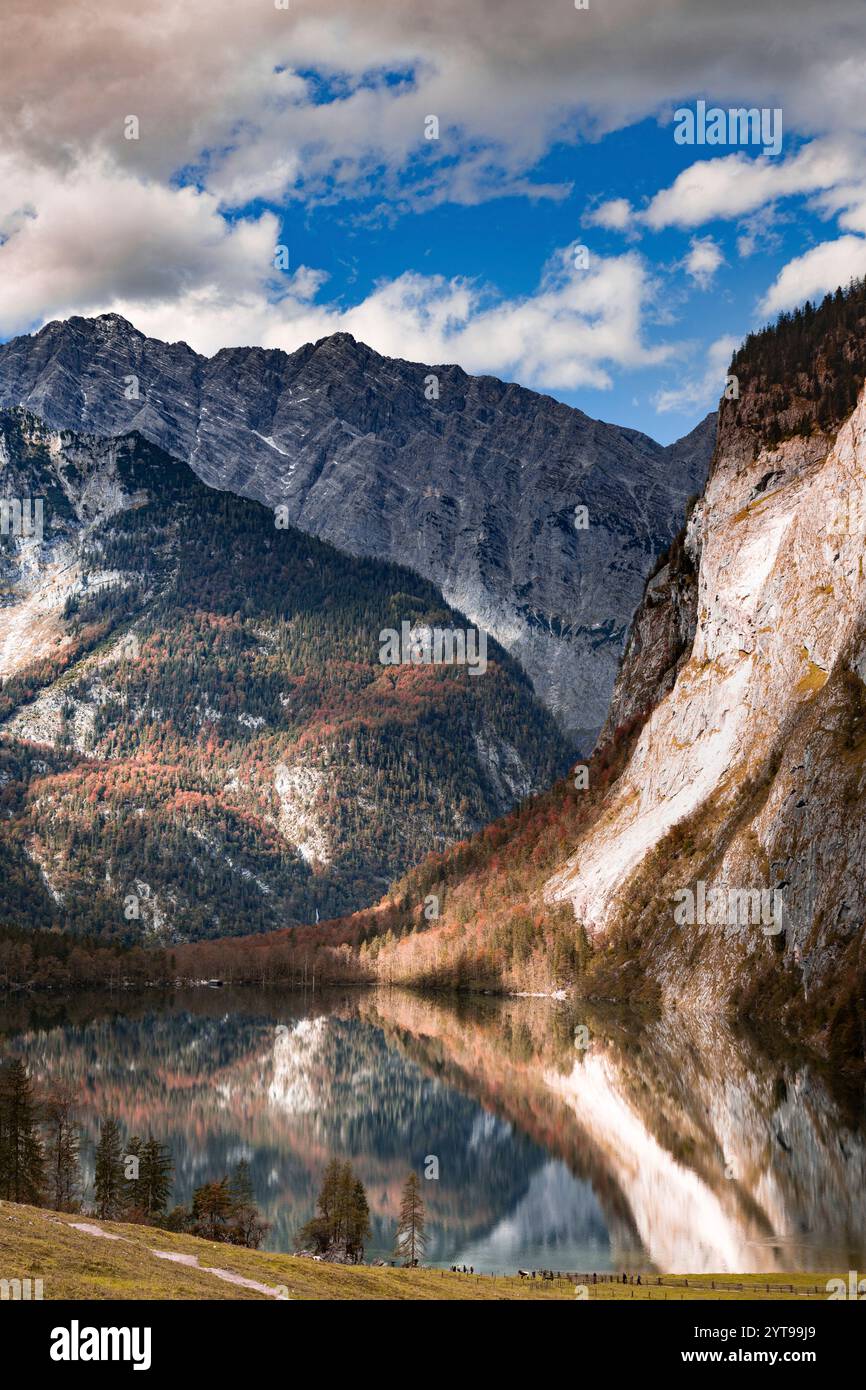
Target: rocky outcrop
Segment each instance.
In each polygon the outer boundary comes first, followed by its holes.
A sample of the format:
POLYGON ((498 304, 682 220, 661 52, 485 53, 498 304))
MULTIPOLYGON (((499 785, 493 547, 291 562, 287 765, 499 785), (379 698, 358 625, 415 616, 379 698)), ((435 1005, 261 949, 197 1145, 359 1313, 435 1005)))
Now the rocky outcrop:
POLYGON ((680 558, 651 581, 634 628, 610 723, 640 704, 650 711, 623 773, 606 797, 601 815, 544 891, 548 903, 569 902, 592 941, 610 955, 609 985, 639 964, 669 1007, 733 1007, 797 1019, 831 1045, 864 1051, 860 1007, 866 880, 866 580, 863 557, 866 532, 866 400, 862 391, 853 412, 842 423, 810 420, 792 433, 790 416, 802 421, 795 385, 785 392, 781 417, 746 355, 739 363, 741 399, 723 402, 716 456, 705 494, 690 518, 680 558))
POLYGON ((384 558, 408 566, 438 585, 448 602, 489 631, 524 667, 541 699, 582 746, 589 747, 603 722, 628 626, 652 563, 680 529, 687 499, 701 490, 714 438, 714 416, 667 449, 638 432, 597 421, 553 399, 491 377, 471 377, 454 365, 429 366, 382 357, 344 333, 288 353, 257 348, 226 349, 207 360, 182 343, 168 344, 147 338, 115 314, 50 323, 37 334, 0 345, 0 405, 25 405, 53 425, 108 435, 134 431, 190 464, 207 483, 284 509, 289 522, 354 554, 384 558), (575 525, 577 507, 586 507, 586 530, 575 525))
POLYGON ((625 725, 643 719, 672 687, 679 669, 690 653, 696 629, 698 587, 694 553, 694 534, 690 537, 685 526, 648 581, 629 634, 605 723, 599 738, 600 749, 611 742, 625 725))

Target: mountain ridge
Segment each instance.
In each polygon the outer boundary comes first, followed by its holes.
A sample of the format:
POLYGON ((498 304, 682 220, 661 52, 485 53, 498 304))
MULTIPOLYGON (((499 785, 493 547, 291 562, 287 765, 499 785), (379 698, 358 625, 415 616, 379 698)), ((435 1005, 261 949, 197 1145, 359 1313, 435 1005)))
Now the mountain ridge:
POLYGON ((528 672, 537 693, 573 740, 588 749, 603 723, 625 635, 649 569, 680 527, 688 498, 701 490, 712 449, 715 419, 709 416, 673 446, 661 446, 642 433, 597 421, 572 406, 492 376, 471 376, 454 364, 432 366, 384 357, 346 333, 330 335, 290 353, 257 347, 223 349, 207 359, 183 344, 149 339, 118 315, 52 321, 35 334, 0 345, 0 406, 27 406, 53 426, 111 435, 133 429, 191 466, 207 484, 285 509, 290 522, 354 555, 373 555, 408 566, 439 587, 447 601, 493 635, 528 672), (587 507, 587 529, 576 526, 578 507, 587 507))

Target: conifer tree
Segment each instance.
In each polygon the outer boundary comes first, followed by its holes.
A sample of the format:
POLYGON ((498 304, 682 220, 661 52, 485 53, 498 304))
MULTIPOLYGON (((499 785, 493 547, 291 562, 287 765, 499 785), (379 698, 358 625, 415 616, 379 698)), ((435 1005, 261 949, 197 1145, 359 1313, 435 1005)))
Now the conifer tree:
POLYGON ((250 1169, 248 1161, 243 1158, 236 1166, 230 1178, 229 1187, 233 1203, 237 1206, 254 1205, 254 1196, 250 1169))
POLYGON ((46 1186, 44 1153, 36 1122, 36 1104, 31 1081, 24 1064, 20 1058, 13 1058, 0 1069, 0 1197, 10 1201, 39 1205, 43 1201, 46 1186))
POLYGON ((364 1186, 360 1180, 356 1179, 353 1184, 349 1227, 347 1241, 347 1253, 356 1264, 363 1261, 365 1245, 371 1234, 369 1214, 369 1205, 364 1186))
POLYGON ((146 1214, 151 1219, 161 1216, 166 1212, 170 1198, 173 1167, 170 1149, 150 1136, 143 1147, 141 1157, 141 1194, 146 1214))
POLYGON ((241 1160, 233 1171, 229 1183, 229 1191, 232 1204, 230 1238, 234 1243, 257 1249, 269 1228, 269 1224, 263 1221, 256 1206, 249 1165, 246 1160, 241 1160))
POLYGON ((133 1136, 127 1141, 122 1159, 124 1184, 124 1204, 128 1215, 132 1218, 142 1220, 146 1214, 141 1178, 141 1158, 143 1146, 142 1141, 138 1136, 133 1136))
POLYGON ((310 1248, 321 1254, 358 1263, 363 1260, 365 1243, 370 1235, 369 1207, 363 1183, 355 1176, 350 1162, 332 1158, 327 1165, 317 1203, 318 1213, 297 1233, 296 1246, 300 1249, 310 1248))
POLYGON ((76 1096, 69 1087, 60 1087, 49 1096, 45 1108, 47 1131, 47 1199, 50 1206, 59 1211, 71 1212, 79 1209, 80 1174, 79 1165, 80 1131, 75 1118, 76 1096))
POLYGON ((105 1219, 121 1219, 127 1204, 128 1194, 124 1170, 122 1142, 118 1122, 110 1117, 102 1121, 95 1157, 94 1189, 96 1214, 105 1219))
POLYGON ((413 1170, 408 1176, 404 1185, 401 1201, 400 1214, 395 1243, 395 1255, 403 1260, 406 1265, 414 1267, 423 1256, 427 1242, 427 1236, 425 1232, 425 1213, 424 1204, 420 1194, 420 1186, 417 1174, 413 1170))
POLYGON ((327 1164, 320 1193, 317 1204, 322 1216, 327 1223, 332 1234, 336 1231, 339 1219, 339 1203, 342 1166, 338 1158, 334 1157, 327 1164))
POLYGON ((232 1211, 232 1204, 227 1176, 221 1179, 204 1184, 194 1191, 192 1205, 192 1225, 194 1233, 216 1241, 228 1240, 228 1224, 232 1211))

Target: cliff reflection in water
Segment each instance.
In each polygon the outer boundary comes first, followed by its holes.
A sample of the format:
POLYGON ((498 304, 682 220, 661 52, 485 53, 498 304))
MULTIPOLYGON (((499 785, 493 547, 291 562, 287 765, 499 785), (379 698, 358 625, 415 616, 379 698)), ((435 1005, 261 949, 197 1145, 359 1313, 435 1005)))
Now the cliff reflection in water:
POLYGON ((490 1270, 548 1266, 561 1269, 653 1268, 678 1271, 846 1270, 866 1264, 866 1153, 862 1124, 814 1067, 797 1057, 776 1055, 715 1025, 591 1016, 545 1000, 445 1000, 385 990, 340 992, 325 997, 240 990, 179 992, 165 998, 69 1001, 38 1013, 0 1013, 5 1046, 23 1055, 42 1084, 69 1080, 80 1095, 89 1178, 99 1116, 116 1114, 129 1134, 151 1132, 171 1145, 176 1165, 175 1201, 188 1202, 194 1187, 248 1157, 272 1248, 290 1249, 292 1233, 312 1212, 322 1169, 331 1152, 351 1157, 369 1192, 374 1234, 368 1257, 390 1257, 400 1189, 409 1166, 422 1173, 428 1155, 438 1159, 440 1179, 424 1183, 433 1261, 490 1270), (574 1046, 577 1022, 589 1029, 588 1047, 574 1046))

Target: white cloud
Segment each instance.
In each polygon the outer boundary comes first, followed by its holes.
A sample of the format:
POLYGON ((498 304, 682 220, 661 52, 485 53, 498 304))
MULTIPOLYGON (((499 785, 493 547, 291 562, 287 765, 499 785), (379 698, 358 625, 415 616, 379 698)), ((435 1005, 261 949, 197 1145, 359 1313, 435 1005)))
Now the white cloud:
MULTIPOLYGON (((352 308, 327 308, 316 301, 324 276, 314 267, 278 277, 271 264, 278 223, 269 212, 233 219, 222 215, 253 200, 374 198, 385 214, 443 202, 476 203, 507 191, 528 198, 562 198, 567 185, 536 181, 533 171, 554 143, 595 139, 703 91, 722 103, 782 105, 786 130, 817 137, 789 160, 754 160, 738 154, 695 164, 639 212, 617 197, 589 212, 590 224, 631 233, 636 226, 697 228, 712 217, 743 217, 792 192, 820 195, 861 182, 866 111, 862 103, 862 0, 731 1, 725 6, 668 0, 611 0, 580 12, 567 1, 532 7, 523 0, 317 0, 278 11, 271 0, 150 0, 145 12, 104 0, 7 0, 0 19, 5 81, 0 87, 0 333, 12 333, 54 315, 115 309, 162 336, 182 336, 208 351, 240 340, 291 345, 342 326, 389 352, 459 358, 475 369, 514 374, 551 389, 608 384, 615 366, 640 366, 665 358, 668 348, 647 348, 642 329, 653 290, 643 261, 633 255, 599 260, 579 277, 555 262, 534 294, 507 302, 460 280, 407 275, 383 283, 352 308), (439 116, 440 139, 426 142, 423 123, 429 113, 439 116), (140 117, 140 140, 123 139, 124 118, 140 117)), ((843 212, 851 231, 862 229, 866 196, 853 192, 843 212)), ((689 252, 696 282, 712 275, 708 250, 689 252)))
POLYGON ((751 156, 740 152, 717 158, 696 161, 681 173, 670 187, 657 193, 646 208, 635 216, 653 231, 669 227, 694 228, 715 219, 735 219, 755 211, 776 199, 797 194, 808 194, 831 188, 856 176, 863 169, 864 149, 860 141, 847 138, 814 140, 787 160, 751 156))
POLYGON ((124 315, 153 337, 186 342, 208 355, 229 344, 254 343, 291 350, 334 331, 348 331, 383 353, 427 362, 458 361, 470 371, 496 373, 548 390, 610 387, 614 368, 640 368, 667 360, 671 347, 645 343, 644 323, 657 291, 643 259, 635 253, 606 258, 593 255, 588 269, 575 266, 572 247, 552 256, 534 293, 504 299, 493 287, 460 279, 410 273, 381 281, 358 304, 336 307, 317 301, 327 276, 315 267, 299 266, 287 276, 272 265, 280 226, 271 212, 227 222, 213 193, 173 187, 117 169, 94 156, 62 174, 30 170, 14 159, 0 160, 0 260, 0 335, 9 336, 49 319, 111 311, 124 315))
POLYGON ((227 343, 252 342, 289 351, 333 332, 347 331, 383 354, 434 364, 457 360, 469 372, 497 374, 541 389, 608 388, 615 367, 640 368, 663 362, 674 349, 668 345, 647 346, 642 339, 643 315, 654 291, 641 258, 631 255, 594 260, 591 270, 575 271, 565 251, 551 262, 536 293, 512 300, 496 298, 487 287, 456 279, 410 273, 382 283, 356 305, 341 309, 301 299, 296 285, 276 304, 260 296, 246 296, 227 308, 216 289, 196 291, 170 303, 113 303, 108 307, 131 319, 144 331, 160 338, 182 338, 199 351, 211 353, 227 343))
POLYGON ((659 190, 643 208, 635 208, 624 198, 611 199, 590 210, 583 219, 591 225, 632 233, 644 227, 656 232, 672 227, 688 230, 716 220, 739 220, 744 228, 737 244, 741 256, 750 256, 759 240, 768 240, 775 202, 796 195, 813 196, 816 206, 829 214, 845 208, 839 221, 859 231, 866 220, 866 181, 862 173, 866 159, 866 144, 858 137, 840 135, 811 141, 786 160, 749 154, 743 151, 696 161, 682 171, 669 187, 659 190))
POLYGON ((126 175, 121 181, 92 162, 59 179, 35 182, 38 216, 25 210, 20 173, 8 164, 0 173, 0 225, 12 232, 0 247, 0 333, 9 334, 27 329, 44 318, 113 311, 122 314, 151 336, 185 342, 209 355, 225 345, 253 343, 290 350, 335 331, 348 331, 382 353, 427 362, 459 361, 468 371, 506 375, 543 389, 610 386, 614 367, 639 368, 666 360, 672 347, 646 345, 642 326, 656 289, 642 258, 633 253, 610 258, 593 257, 588 269, 575 268, 571 247, 558 252, 547 265, 536 292, 507 300, 487 286, 455 278, 409 273, 381 282, 356 305, 336 307, 316 302, 327 276, 316 268, 302 266, 285 276, 272 269, 277 222, 270 213, 229 224, 220 216, 213 194, 170 189, 126 175))
POLYGON ((836 216, 839 227, 845 230, 866 234, 866 173, 860 178, 849 183, 842 183, 826 190, 815 197, 814 202, 817 209, 826 217, 836 216))
POLYGON ((800 304, 807 299, 814 299, 845 285, 852 277, 857 278, 866 275, 866 238, 852 235, 844 235, 834 240, 822 243, 789 262, 780 272, 762 300, 759 308, 762 315, 772 315, 800 304))
POLYGON ((697 411, 713 408, 724 391, 727 370, 734 352, 740 344, 740 339, 726 335, 715 340, 706 351, 703 370, 678 373, 670 385, 659 390, 654 398, 655 409, 660 413, 674 412, 692 414, 697 411))
MULTIPOLYGON (((693 228, 718 219, 738 219, 737 252, 742 259, 752 255, 759 244, 768 251, 780 243, 774 224, 790 220, 790 214, 778 212, 778 202, 793 195, 810 197, 812 210, 827 218, 835 215, 842 230, 866 235, 866 144, 858 137, 834 136, 810 142, 785 161, 750 156, 742 152, 697 161, 683 171, 671 185, 655 194, 643 209, 634 209, 622 198, 602 205, 589 214, 587 221, 632 232, 641 227, 659 231, 670 227, 693 228)), ((845 235, 804 252, 784 267, 759 304, 759 313, 769 315, 831 290, 864 272, 864 237, 845 235)), ((713 236, 693 236, 682 267, 701 289, 708 289, 724 258, 713 236)), ((680 388, 661 394, 662 401, 680 400, 680 388)))
POLYGON ((7 151, 24 151, 33 164, 65 168, 94 153, 165 181, 184 166, 199 165, 208 188, 232 202, 256 195, 278 198, 300 185, 316 195, 345 196, 355 189, 393 193, 392 175, 401 172, 419 183, 420 197, 471 199, 488 196, 510 180, 528 191, 526 176, 555 140, 592 138, 659 112, 675 98, 706 92, 719 102, 782 105, 786 131, 816 134, 866 128, 862 96, 862 0, 730 1, 723 7, 684 0, 612 0, 579 13, 569 3, 527 6, 524 0, 385 0, 364 5, 355 0, 295 0, 283 11, 268 0, 149 1, 145 14, 104 0, 8 0, 0 20, 6 80, 0 89, 0 122, 7 151), (141 119, 141 140, 124 142, 121 123, 130 112, 141 119), (424 142, 423 121, 432 112, 441 119, 440 141, 424 142))
POLYGON ((779 225, 791 220, 789 213, 778 213, 775 205, 770 205, 751 214, 740 222, 736 242, 737 252, 741 259, 746 259, 760 249, 768 254, 779 246, 781 240, 779 225))
POLYGON ((689 250, 684 261, 684 267, 687 273, 703 291, 709 288, 717 271, 724 262, 724 256, 717 242, 710 236, 692 238, 689 250))
POLYGON ((120 172, 95 159, 84 162, 64 175, 29 169, 11 160, 0 161, 0 308, 0 334, 11 335, 44 318, 62 316, 81 304, 104 305, 121 298, 133 303, 166 301, 207 290, 227 305, 279 282, 272 265, 279 221, 271 212, 230 223, 220 216, 215 197, 189 188, 173 189, 120 172))
POLYGON ((588 225, 593 225, 612 230, 625 231, 633 224, 635 213, 629 201, 624 198, 616 198, 601 203, 586 214, 583 220, 588 225))
MULTIPOLYGON (((611 227, 617 221, 631 230, 640 225, 657 231, 671 227, 692 228, 717 219, 740 219, 737 254, 747 258, 761 241, 768 248, 779 240, 772 228, 775 221, 785 219, 775 211, 777 202, 792 195, 810 196, 813 209, 825 217, 836 216, 843 230, 866 235, 866 146, 859 137, 835 136, 810 142, 785 161, 751 157, 742 152, 695 162, 679 175, 673 184, 655 194, 645 207, 626 216, 627 204, 602 222, 613 203, 604 204, 589 217, 611 227)), ((861 235, 843 235, 812 248, 786 264, 759 304, 759 313, 769 315, 826 292, 866 272, 866 240, 861 235)), ((700 288, 707 289, 723 260, 721 249, 711 236, 693 237, 682 266, 700 288)), ((679 389, 661 394, 664 401, 680 399, 679 389)))

